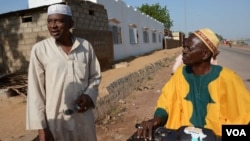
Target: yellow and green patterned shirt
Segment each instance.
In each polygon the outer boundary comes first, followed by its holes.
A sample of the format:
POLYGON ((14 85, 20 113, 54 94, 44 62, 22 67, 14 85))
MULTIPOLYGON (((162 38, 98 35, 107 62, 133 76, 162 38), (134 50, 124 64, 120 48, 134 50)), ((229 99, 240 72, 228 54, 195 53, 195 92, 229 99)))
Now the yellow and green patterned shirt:
POLYGON ((165 121, 167 121, 165 125, 166 128, 177 129, 182 126, 189 125, 200 127, 205 127, 213 130, 217 135, 221 136, 222 124, 245 124, 249 123, 250 119, 250 93, 241 79, 235 72, 227 68, 216 65, 212 65, 211 70, 208 74, 199 76, 193 74, 191 68, 188 66, 179 67, 175 73, 162 89, 162 93, 157 101, 157 105, 154 117, 155 116, 161 117, 165 121))

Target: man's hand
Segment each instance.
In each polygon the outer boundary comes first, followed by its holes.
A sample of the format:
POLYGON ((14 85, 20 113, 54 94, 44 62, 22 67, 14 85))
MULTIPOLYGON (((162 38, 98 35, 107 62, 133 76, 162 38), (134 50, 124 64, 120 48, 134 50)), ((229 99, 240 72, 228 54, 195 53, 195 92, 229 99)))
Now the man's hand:
POLYGON ((54 141, 53 135, 52 135, 51 131, 47 128, 45 129, 39 129, 38 132, 39 137, 39 141, 54 141))
POLYGON ((154 117, 156 118, 147 121, 143 121, 142 123, 137 126, 137 137, 139 138, 143 137, 145 139, 152 140, 153 130, 154 129, 157 127, 159 127, 161 124, 161 119, 158 117, 154 117))
POLYGON ((92 100, 89 95, 85 94, 83 94, 77 99, 76 100, 74 103, 77 107, 78 105, 77 111, 79 112, 83 112, 87 111, 90 107, 94 107, 93 101, 92 100))

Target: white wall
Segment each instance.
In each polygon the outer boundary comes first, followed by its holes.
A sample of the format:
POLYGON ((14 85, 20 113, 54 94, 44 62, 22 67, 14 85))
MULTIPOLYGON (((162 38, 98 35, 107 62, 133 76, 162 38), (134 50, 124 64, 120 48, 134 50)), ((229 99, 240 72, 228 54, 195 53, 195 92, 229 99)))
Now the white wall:
POLYGON ((64 2, 66 0, 28 0, 28 8, 33 8, 47 5, 51 5, 52 4, 64 2))
POLYGON ((132 7, 127 5, 121 0, 88 0, 96 3, 104 5, 105 9, 107 10, 108 16, 109 19, 113 18, 117 19, 120 23, 117 25, 121 26, 122 34, 122 44, 116 45, 114 45, 114 61, 119 60, 132 56, 142 55, 146 53, 150 52, 154 50, 162 49, 162 39, 159 43, 159 33, 163 39, 164 31, 164 27, 163 23, 161 23, 150 17, 144 14, 132 7), (139 38, 139 42, 140 43, 131 45, 129 39, 129 24, 133 24, 137 25, 138 32, 139 38), (143 37, 142 30, 143 32, 143 27, 148 27, 149 35, 149 43, 144 43, 143 41, 143 37), (156 31, 156 43, 153 43, 152 38, 152 30, 155 29, 156 31))

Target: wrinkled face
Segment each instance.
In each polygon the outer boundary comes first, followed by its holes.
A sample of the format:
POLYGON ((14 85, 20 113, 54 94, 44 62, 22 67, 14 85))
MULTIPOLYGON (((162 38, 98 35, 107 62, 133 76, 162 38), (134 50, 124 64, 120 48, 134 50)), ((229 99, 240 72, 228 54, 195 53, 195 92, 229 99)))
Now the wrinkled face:
POLYGON ((68 15, 58 14, 51 14, 53 15, 49 15, 47 19, 47 26, 49 31, 51 35, 52 36, 57 40, 64 39, 64 38, 69 36, 70 34, 70 28, 72 28, 73 24, 73 22, 71 18, 72 17, 66 16, 68 15))
POLYGON ((187 65, 190 65, 199 64, 205 60, 206 60, 210 57, 211 53, 210 52, 204 43, 197 37, 193 34, 192 34, 184 41, 183 50, 183 63, 187 65))

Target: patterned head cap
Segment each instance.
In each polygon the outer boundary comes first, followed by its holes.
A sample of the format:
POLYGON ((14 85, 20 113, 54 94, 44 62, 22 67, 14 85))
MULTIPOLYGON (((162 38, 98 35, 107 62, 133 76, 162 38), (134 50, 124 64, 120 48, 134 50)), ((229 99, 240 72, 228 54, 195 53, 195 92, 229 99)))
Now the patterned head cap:
POLYGON ((217 49, 219 44, 219 40, 217 36, 212 30, 207 28, 202 28, 204 29, 200 29, 194 32, 195 35, 204 42, 209 49, 214 55, 217 51, 217 49))

